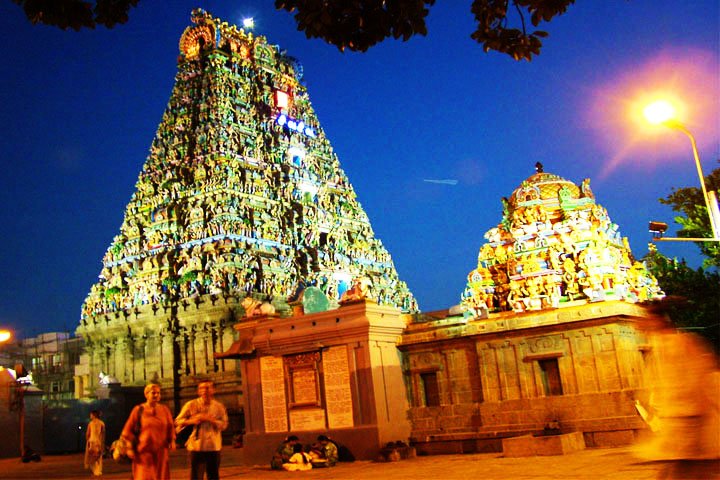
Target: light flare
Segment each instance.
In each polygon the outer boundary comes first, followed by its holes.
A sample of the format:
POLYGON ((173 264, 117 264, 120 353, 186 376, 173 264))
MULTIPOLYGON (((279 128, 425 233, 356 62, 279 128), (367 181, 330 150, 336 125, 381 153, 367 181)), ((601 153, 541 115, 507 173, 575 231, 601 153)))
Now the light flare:
POLYGON ((605 176, 620 168, 646 169, 659 167, 660 163, 674 162, 679 163, 691 161, 690 152, 686 136, 669 130, 662 122, 650 123, 644 114, 644 109, 661 98, 674 109, 674 119, 692 131, 697 140, 702 158, 712 159, 717 153, 717 147, 720 137, 720 80, 716 74, 718 70, 718 59, 709 51, 676 48, 664 50, 646 61, 626 68, 626 73, 618 74, 611 71, 605 84, 592 87, 587 108, 587 124, 594 132, 598 148, 610 159, 603 168, 605 176))
POLYGON ((0 343, 2 343, 6 342, 12 338, 12 333, 8 330, 0 330, 0 343))

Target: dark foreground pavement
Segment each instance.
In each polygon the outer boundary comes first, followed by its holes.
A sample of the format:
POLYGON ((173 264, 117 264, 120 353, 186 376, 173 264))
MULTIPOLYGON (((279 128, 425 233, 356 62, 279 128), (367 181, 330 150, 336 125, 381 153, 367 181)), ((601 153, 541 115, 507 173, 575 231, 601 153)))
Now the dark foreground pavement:
MULTIPOLYGON (((280 480, 294 478, 313 479, 344 479, 351 480, 370 479, 374 480, 425 479, 441 480, 478 479, 484 480, 503 479, 521 480, 528 479, 611 479, 646 480, 662 478, 666 465, 660 462, 647 462, 635 456, 631 448, 591 449, 562 456, 507 458, 498 453, 425 456, 392 463, 380 463, 368 461, 357 461, 353 463, 342 463, 330 469, 316 469, 306 472, 271 471, 268 465, 247 466, 243 464, 243 449, 224 448, 220 473, 221 479, 271 479, 280 480)), ((24 464, 18 459, 0 459, 0 479, 28 479, 41 480, 64 479, 91 479, 90 472, 83 469, 83 456, 79 454, 44 456, 41 462, 24 464)), ((185 451, 174 451, 171 458, 172 480, 188 480, 189 472, 185 451)), ((105 459, 103 479, 130 479, 130 467, 105 459)), ((720 472, 711 472, 707 478, 720 480, 720 472)))

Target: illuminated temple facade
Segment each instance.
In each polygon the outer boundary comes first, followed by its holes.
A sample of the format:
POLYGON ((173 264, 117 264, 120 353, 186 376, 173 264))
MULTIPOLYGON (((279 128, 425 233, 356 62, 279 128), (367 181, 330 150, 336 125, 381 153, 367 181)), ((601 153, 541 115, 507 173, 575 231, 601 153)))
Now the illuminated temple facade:
POLYGON ((238 407, 239 377, 235 362, 217 360, 214 355, 227 349, 234 339, 233 324, 247 312, 242 302, 246 296, 266 303, 281 317, 291 310, 286 301, 306 285, 319 289, 333 306, 356 279, 363 278, 373 301, 405 311, 416 311, 415 299, 399 278, 390 255, 376 235, 312 108, 307 91, 301 83, 301 65, 264 39, 221 21, 198 9, 180 40, 180 54, 174 87, 119 230, 103 258, 101 274, 84 302, 77 333, 85 339, 89 359, 81 381, 85 395, 91 395, 101 374, 124 385, 141 385, 152 379, 163 383, 165 398, 185 399, 197 376, 213 376, 231 409, 238 407))
POLYGON ((243 319, 236 327, 240 337, 224 355, 239 360, 245 382, 246 458, 260 462, 289 432, 307 438, 326 432, 364 458, 375 458, 379 448, 391 441, 406 440, 421 454, 497 451, 535 455, 534 434, 552 438, 563 448, 628 445, 646 428, 636 409, 635 401, 647 402, 645 371, 651 348, 644 332, 652 314, 646 303, 664 297, 655 280, 636 259, 603 206, 597 204, 587 179, 579 186, 559 176, 545 172, 541 164, 504 202, 500 224, 488 232, 459 304, 445 311, 403 314, 397 309, 376 306, 370 297, 342 303, 336 310, 300 314, 284 319, 271 318, 243 319))
POLYGON ((245 459, 264 463, 272 450, 290 432, 307 439, 327 433, 363 458, 372 459, 387 441, 408 441, 421 453, 499 451, 504 439, 530 433, 572 433, 589 447, 628 444, 644 426, 634 406, 643 397, 645 361, 651 352, 642 325, 651 314, 646 304, 663 296, 655 280, 633 256, 627 241, 591 192, 589 179, 577 184, 543 170, 542 165, 503 201, 499 224, 487 232, 458 304, 444 311, 419 313, 414 299, 373 230, 312 109, 298 63, 259 37, 196 10, 181 39, 176 82, 119 231, 106 253, 99 277, 85 300, 77 333, 86 341, 86 357, 76 381, 82 396, 94 396, 99 379, 133 387, 154 380, 163 386, 163 399, 177 410, 193 393, 198 378, 212 377, 233 421, 229 434, 245 429, 245 459))

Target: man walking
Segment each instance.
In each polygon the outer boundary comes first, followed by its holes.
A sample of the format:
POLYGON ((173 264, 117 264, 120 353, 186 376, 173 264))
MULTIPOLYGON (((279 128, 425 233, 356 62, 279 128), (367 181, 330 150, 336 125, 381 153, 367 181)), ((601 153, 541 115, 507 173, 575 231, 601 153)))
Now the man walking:
POLYGON ((215 388, 212 381, 207 380, 197 384, 198 398, 190 401, 184 405, 175 421, 176 431, 180 431, 188 426, 192 426, 192 432, 186 444, 190 459, 190 480, 202 480, 205 473, 207 474, 207 480, 219 480, 220 453, 222 448, 222 441, 221 432, 228 427, 228 419, 225 407, 219 402, 214 399, 215 388))

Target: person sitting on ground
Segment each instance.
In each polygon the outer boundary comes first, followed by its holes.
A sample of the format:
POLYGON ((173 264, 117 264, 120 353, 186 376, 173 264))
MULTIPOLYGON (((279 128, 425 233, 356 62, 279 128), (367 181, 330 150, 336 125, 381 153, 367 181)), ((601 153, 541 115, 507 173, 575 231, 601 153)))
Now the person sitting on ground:
POLYGON ((271 460, 271 469, 275 470, 279 470, 283 468, 283 464, 288 462, 294 453, 294 446, 299 443, 298 437, 294 435, 290 435, 279 445, 271 460))
POLYGON ((328 466, 326 467, 334 466, 338 460, 338 450, 336 444, 333 442, 325 435, 321 435, 317 437, 317 443, 313 444, 310 454, 314 465, 317 466, 328 466))
POLYGON ((335 441, 332 442, 337 446, 338 454, 338 462, 354 462, 355 458, 353 454, 348 447, 335 441))
POLYGON ((23 463, 36 462, 42 461, 40 455, 27 445, 25 445, 23 455, 22 453, 21 459, 23 463))
POLYGON ((288 461, 282 464, 282 468, 287 471, 306 471, 312 469, 313 466, 310 455, 304 452, 302 444, 296 442, 293 446, 293 454, 288 461))

